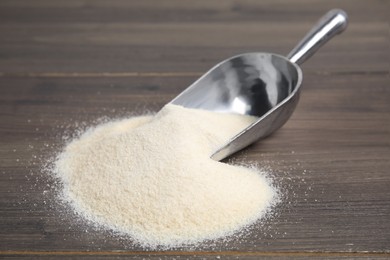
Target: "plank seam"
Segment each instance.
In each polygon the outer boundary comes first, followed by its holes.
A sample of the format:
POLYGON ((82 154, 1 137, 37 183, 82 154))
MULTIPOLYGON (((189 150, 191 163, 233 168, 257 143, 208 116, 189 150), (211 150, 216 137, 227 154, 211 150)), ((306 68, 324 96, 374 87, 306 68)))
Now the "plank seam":
POLYGON ((318 252, 314 251, 310 252, 255 252, 233 251, 224 251, 220 252, 216 251, 0 251, 0 255, 6 256, 19 255, 28 255, 33 256, 42 255, 54 255, 58 256, 73 255, 111 256, 134 256, 138 255, 159 256, 157 255, 166 256, 178 255, 185 256, 192 256, 196 255, 203 256, 269 256, 281 257, 285 256, 306 257, 318 257, 322 256, 345 257, 359 257, 357 256, 366 257, 390 257, 390 252, 318 252))

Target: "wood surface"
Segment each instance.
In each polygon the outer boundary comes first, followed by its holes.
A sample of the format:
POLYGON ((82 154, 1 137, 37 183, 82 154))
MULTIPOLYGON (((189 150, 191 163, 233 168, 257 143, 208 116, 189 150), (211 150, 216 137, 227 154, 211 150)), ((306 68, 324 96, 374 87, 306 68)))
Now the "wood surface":
POLYGON ((317 1, 302 0, 190 1, 177 0, 161 1, 101 1, 1 0, 0 5, 0 258, 24 257, 49 259, 53 258, 178 259, 229 259, 288 258, 390 258, 390 140, 389 9, 390 1, 379 0, 317 1), (56 200, 58 184, 46 170, 48 164, 65 145, 64 136, 72 136, 79 128, 95 124, 103 118, 118 118, 158 110, 216 63, 230 56, 245 52, 262 51, 287 54, 323 13, 334 7, 343 8, 350 16, 350 24, 346 32, 335 38, 303 65, 304 81, 300 103, 292 117, 285 126, 272 136, 235 155, 232 161, 255 162, 267 169, 283 195, 283 199, 266 221, 255 225, 243 236, 225 241, 209 241, 195 247, 149 251, 133 243, 131 239, 113 235, 109 231, 98 230, 84 223, 56 200))

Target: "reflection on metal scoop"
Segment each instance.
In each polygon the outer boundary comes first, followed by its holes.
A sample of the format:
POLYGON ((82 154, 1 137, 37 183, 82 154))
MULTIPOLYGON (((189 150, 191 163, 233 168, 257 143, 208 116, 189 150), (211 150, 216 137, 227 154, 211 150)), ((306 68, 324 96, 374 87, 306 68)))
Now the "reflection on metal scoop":
POLYGON ((265 53, 248 53, 232 57, 218 64, 171 101, 172 104, 179 105, 189 108, 194 108, 220 112, 257 116, 259 119, 235 136, 213 154, 211 158, 219 161, 240 150, 254 142, 267 136, 281 127, 290 117, 298 103, 300 88, 302 81, 302 71, 297 64, 301 64, 319 49, 323 44, 346 28, 348 19, 346 13, 341 10, 335 9, 328 12, 290 53, 286 58, 277 54, 265 53))

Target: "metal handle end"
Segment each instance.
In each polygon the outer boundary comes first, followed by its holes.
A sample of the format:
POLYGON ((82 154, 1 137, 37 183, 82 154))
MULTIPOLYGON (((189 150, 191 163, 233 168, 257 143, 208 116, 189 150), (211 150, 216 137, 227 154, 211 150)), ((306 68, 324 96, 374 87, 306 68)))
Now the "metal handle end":
POLYGON ((348 16, 346 12, 340 9, 332 9, 323 16, 319 21, 307 34, 287 56, 290 61, 297 64, 301 64, 310 57, 324 44, 336 35, 342 32, 347 28, 348 24, 348 16))

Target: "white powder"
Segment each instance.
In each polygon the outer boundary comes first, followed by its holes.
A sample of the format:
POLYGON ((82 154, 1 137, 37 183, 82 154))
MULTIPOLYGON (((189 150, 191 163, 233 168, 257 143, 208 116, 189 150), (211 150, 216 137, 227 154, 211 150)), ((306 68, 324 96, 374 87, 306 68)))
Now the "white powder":
POLYGON ((67 146, 56 163, 56 171, 64 185, 64 194, 78 212, 86 218, 106 227, 129 234, 141 244, 151 246, 175 246, 185 243, 192 243, 228 235, 253 222, 263 216, 275 197, 275 191, 258 171, 240 166, 233 166, 210 159, 211 153, 252 122, 254 117, 217 113, 185 108, 173 105, 167 105, 155 116, 137 117, 104 124, 88 131, 67 146))

